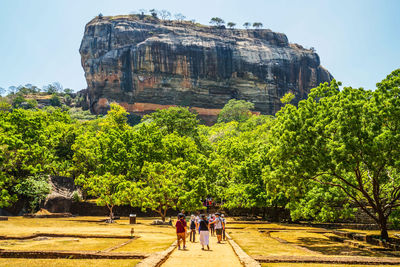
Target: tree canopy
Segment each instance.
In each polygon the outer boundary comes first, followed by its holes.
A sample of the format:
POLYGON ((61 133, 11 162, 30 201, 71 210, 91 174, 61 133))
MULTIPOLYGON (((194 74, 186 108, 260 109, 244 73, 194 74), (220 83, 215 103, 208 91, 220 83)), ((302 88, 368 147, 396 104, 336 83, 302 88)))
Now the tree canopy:
MULTIPOLYGON (((78 115, 71 109, 55 106, 40 109, 34 105, 28 109, 28 99, 15 89, 10 97, 0 97, 0 207, 6 207, 21 199, 26 201, 26 208, 33 212, 49 192, 48 175, 71 176, 84 193, 84 198, 93 198, 98 205, 108 206, 111 222, 114 206, 129 205, 146 210, 154 210, 165 220, 168 210, 184 209, 190 211, 202 209, 202 200, 211 196, 225 208, 246 208, 250 209, 270 207, 289 209, 292 220, 304 219, 327 222, 351 217, 356 209, 362 210, 380 226, 382 239, 388 239, 387 224, 399 220, 400 206, 400 73, 400 69, 394 71, 378 84, 376 90, 347 87, 342 88, 339 82, 324 83, 311 90, 308 98, 299 102, 297 106, 290 104, 295 97, 291 92, 281 98, 283 108, 273 116, 253 114, 254 104, 241 100, 231 99, 220 112, 217 123, 211 126, 200 125, 197 114, 185 107, 172 107, 144 116, 139 124, 129 125, 129 115, 123 107, 113 103, 106 116, 98 117, 85 114, 78 115)), ((29 85, 25 85, 23 90, 38 90, 29 85)))

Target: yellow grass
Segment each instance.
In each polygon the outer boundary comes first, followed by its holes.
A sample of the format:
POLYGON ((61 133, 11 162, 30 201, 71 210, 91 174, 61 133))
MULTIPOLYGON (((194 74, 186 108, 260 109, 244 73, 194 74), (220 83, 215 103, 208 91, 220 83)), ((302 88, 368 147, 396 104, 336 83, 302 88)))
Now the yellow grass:
MULTIPOLYGON (((113 224, 108 224, 99 221, 105 217, 86 217, 64 218, 33 218, 9 217, 9 221, 0 221, 0 235, 11 236, 9 237, 27 236, 36 233, 82 234, 94 235, 97 234, 107 235, 130 236, 131 230, 134 227, 134 236, 140 237, 129 244, 115 251, 150 253, 166 249, 175 240, 175 230, 169 226, 153 226, 149 223, 158 218, 138 218, 138 224, 132 225, 129 224, 128 218, 124 218, 113 224)), ((0 241, 0 249, 30 250, 64 250, 87 251, 94 251, 103 250, 126 241, 126 239, 80 238, 50 238, 46 240, 39 239, 33 240, 4 240, 0 241)))
POLYGON ((352 247, 340 242, 331 241, 327 236, 331 234, 317 233, 310 232, 324 229, 297 225, 268 223, 264 224, 229 224, 229 220, 227 224, 228 231, 232 237, 248 254, 253 255, 273 256, 288 255, 300 256, 305 255, 342 256, 346 255, 351 256, 385 256, 378 252, 371 252, 367 250, 352 247), (265 231, 270 231, 270 237, 265 233, 260 233, 257 229, 262 229, 265 231), (273 238, 284 239, 288 244, 281 243, 273 238), (242 227, 244 229, 229 229, 229 227, 237 228, 242 227))
POLYGON ((0 241, 0 249, 21 250, 30 250, 34 251, 41 250, 56 250, 79 251, 99 251, 104 250, 109 247, 117 245, 126 241, 122 239, 112 239, 90 238, 55 238, 51 237, 46 240, 29 239, 27 240, 6 240, 0 241))
POLYGON ((232 229, 227 231, 233 239, 234 239, 243 250, 250 255, 262 255, 266 256, 269 255, 274 256, 289 255, 314 255, 295 247, 289 245, 283 244, 267 236, 266 234, 258 232, 258 230, 254 229, 245 229, 241 230, 232 229))
POLYGON ((88 266, 93 267, 101 267, 105 266, 110 267, 131 267, 136 265, 140 260, 131 259, 129 260, 120 260, 98 259, 4 259, 0 258, 0 266, 9 267, 27 267, 25 266, 33 267, 37 266, 56 267, 62 266, 65 267, 84 267, 88 266))
POLYGON ((312 251, 326 255, 340 255, 363 256, 383 256, 378 253, 374 253, 369 251, 351 247, 339 242, 332 241, 327 237, 322 234, 316 233, 311 233, 303 231, 281 231, 277 232, 272 232, 270 236, 280 238, 289 242, 294 245, 304 247, 312 251))

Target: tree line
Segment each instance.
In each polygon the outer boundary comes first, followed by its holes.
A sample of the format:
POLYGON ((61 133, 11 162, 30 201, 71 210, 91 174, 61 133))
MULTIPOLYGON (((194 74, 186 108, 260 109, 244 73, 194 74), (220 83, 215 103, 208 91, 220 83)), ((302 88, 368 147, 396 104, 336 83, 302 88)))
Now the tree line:
POLYGON ((10 205, 20 198, 29 199, 33 206, 37 205, 49 190, 45 183, 48 175, 59 175, 73 177, 86 196, 96 199, 97 203, 108 207, 112 218, 113 207, 120 205, 128 205, 157 211, 164 220, 168 209, 181 209, 190 210, 202 209, 201 199, 212 197, 227 208, 284 207, 289 209, 293 220, 305 219, 326 222, 352 217, 356 208, 361 209, 379 225, 382 239, 388 239, 387 227, 389 222, 398 223, 400 186, 400 69, 394 71, 378 84, 375 90, 347 87, 340 89, 341 84, 334 80, 312 89, 307 99, 300 101, 297 106, 290 104, 294 95, 288 94, 282 98, 282 109, 274 116, 252 115, 253 104, 242 100, 230 100, 220 113, 217 124, 210 126, 201 125, 196 114, 186 107, 173 107, 144 116, 138 124, 129 124, 126 111, 120 105, 112 104, 106 116, 88 120, 73 119, 67 111, 52 107, 47 110, 14 108, 0 111, 0 208, 10 205))
MULTIPOLYGON (((164 9, 158 10, 153 8, 149 10, 143 9, 138 10, 140 11, 134 11, 129 14, 136 16, 139 16, 140 19, 144 19, 146 15, 148 15, 155 19, 160 19, 165 21, 169 20, 174 19, 179 22, 184 22, 187 17, 181 13, 175 13, 174 15, 169 11, 164 9)), ((225 22, 222 18, 218 17, 212 17, 208 23, 219 28, 225 28, 225 22)), ((261 29, 264 25, 260 22, 256 22, 252 23, 248 22, 244 22, 243 26, 246 30, 252 27, 256 29, 261 29)), ((231 29, 234 29, 237 24, 234 22, 227 22, 226 26, 231 29)), ((102 20, 103 16, 101 12, 97 17, 102 20)), ((189 21, 194 24, 196 21, 193 19, 189 21)))

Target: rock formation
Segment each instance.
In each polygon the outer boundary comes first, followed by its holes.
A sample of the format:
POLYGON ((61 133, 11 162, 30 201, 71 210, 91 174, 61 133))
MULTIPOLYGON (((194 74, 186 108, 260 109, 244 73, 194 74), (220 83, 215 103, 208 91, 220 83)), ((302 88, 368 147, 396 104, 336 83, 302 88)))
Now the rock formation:
POLYGON ((97 114, 107 112, 110 102, 118 102, 130 112, 142 115, 149 112, 174 105, 188 106, 197 111, 201 116, 215 118, 219 111, 231 98, 242 99, 255 103, 255 110, 263 114, 273 114, 281 108, 280 98, 287 92, 295 93, 295 103, 306 97, 310 89, 322 82, 331 81, 332 75, 320 65, 319 56, 312 50, 305 49, 299 45, 289 43, 286 35, 265 29, 254 29, 248 30, 211 27, 187 22, 163 21, 149 17, 124 16, 95 18, 87 24, 80 49, 81 58, 88 86, 87 91, 87 102, 92 112, 97 114))

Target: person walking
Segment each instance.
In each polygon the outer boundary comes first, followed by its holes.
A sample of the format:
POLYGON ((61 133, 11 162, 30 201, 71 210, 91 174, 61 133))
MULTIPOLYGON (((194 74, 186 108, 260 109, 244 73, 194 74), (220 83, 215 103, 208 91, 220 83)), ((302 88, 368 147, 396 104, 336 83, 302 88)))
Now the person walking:
POLYGON ((190 240, 191 242, 195 242, 196 229, 198 228, 198 221, 196 219, 195 215, 192 214, 191 216, 190 223, 190 240))
POLYGON ((218 243, 221 243, 222 239, 222 232, 224 228, 224 225, 222 220, 220 216, 221 215, 220 213, 216 213, 215 215, 216 217, 214 221, 211 223, 215 225, 215 230, 217 237, 218 243))
POLYGON ((214 223, 215 217, 213 213, 211 216, 210 214, 209 220, 210 226, 211 236, 214 236, 215 235, 214 232, 215 227, 214 223))
POLYGON ((202 248, 203 251, 204 249, 204 247, 207 246, 207 249, 210 250, 209 243, 209 223, 205 215, 203 214, 201 215, 200 216, 199 227, 200 237, 200 241, 202 248))
POLYGON ((226 239, 226 235, 225 231, 226 227, 226 219, 224 218, 224 214, 221 214, 221 218, 223 223, 223 228, 222 237, 225 242, 226 239))
POLYGON ((178 215, 178 219, 175 226, 176 226, 177 239, 178 247, 179 251, 181 249, 180 244, 180 240, 184 241, 183 242, 183 249, 186 249, 186 239, 187 225, 183 214, 181 213, 179 214, 178 215))

